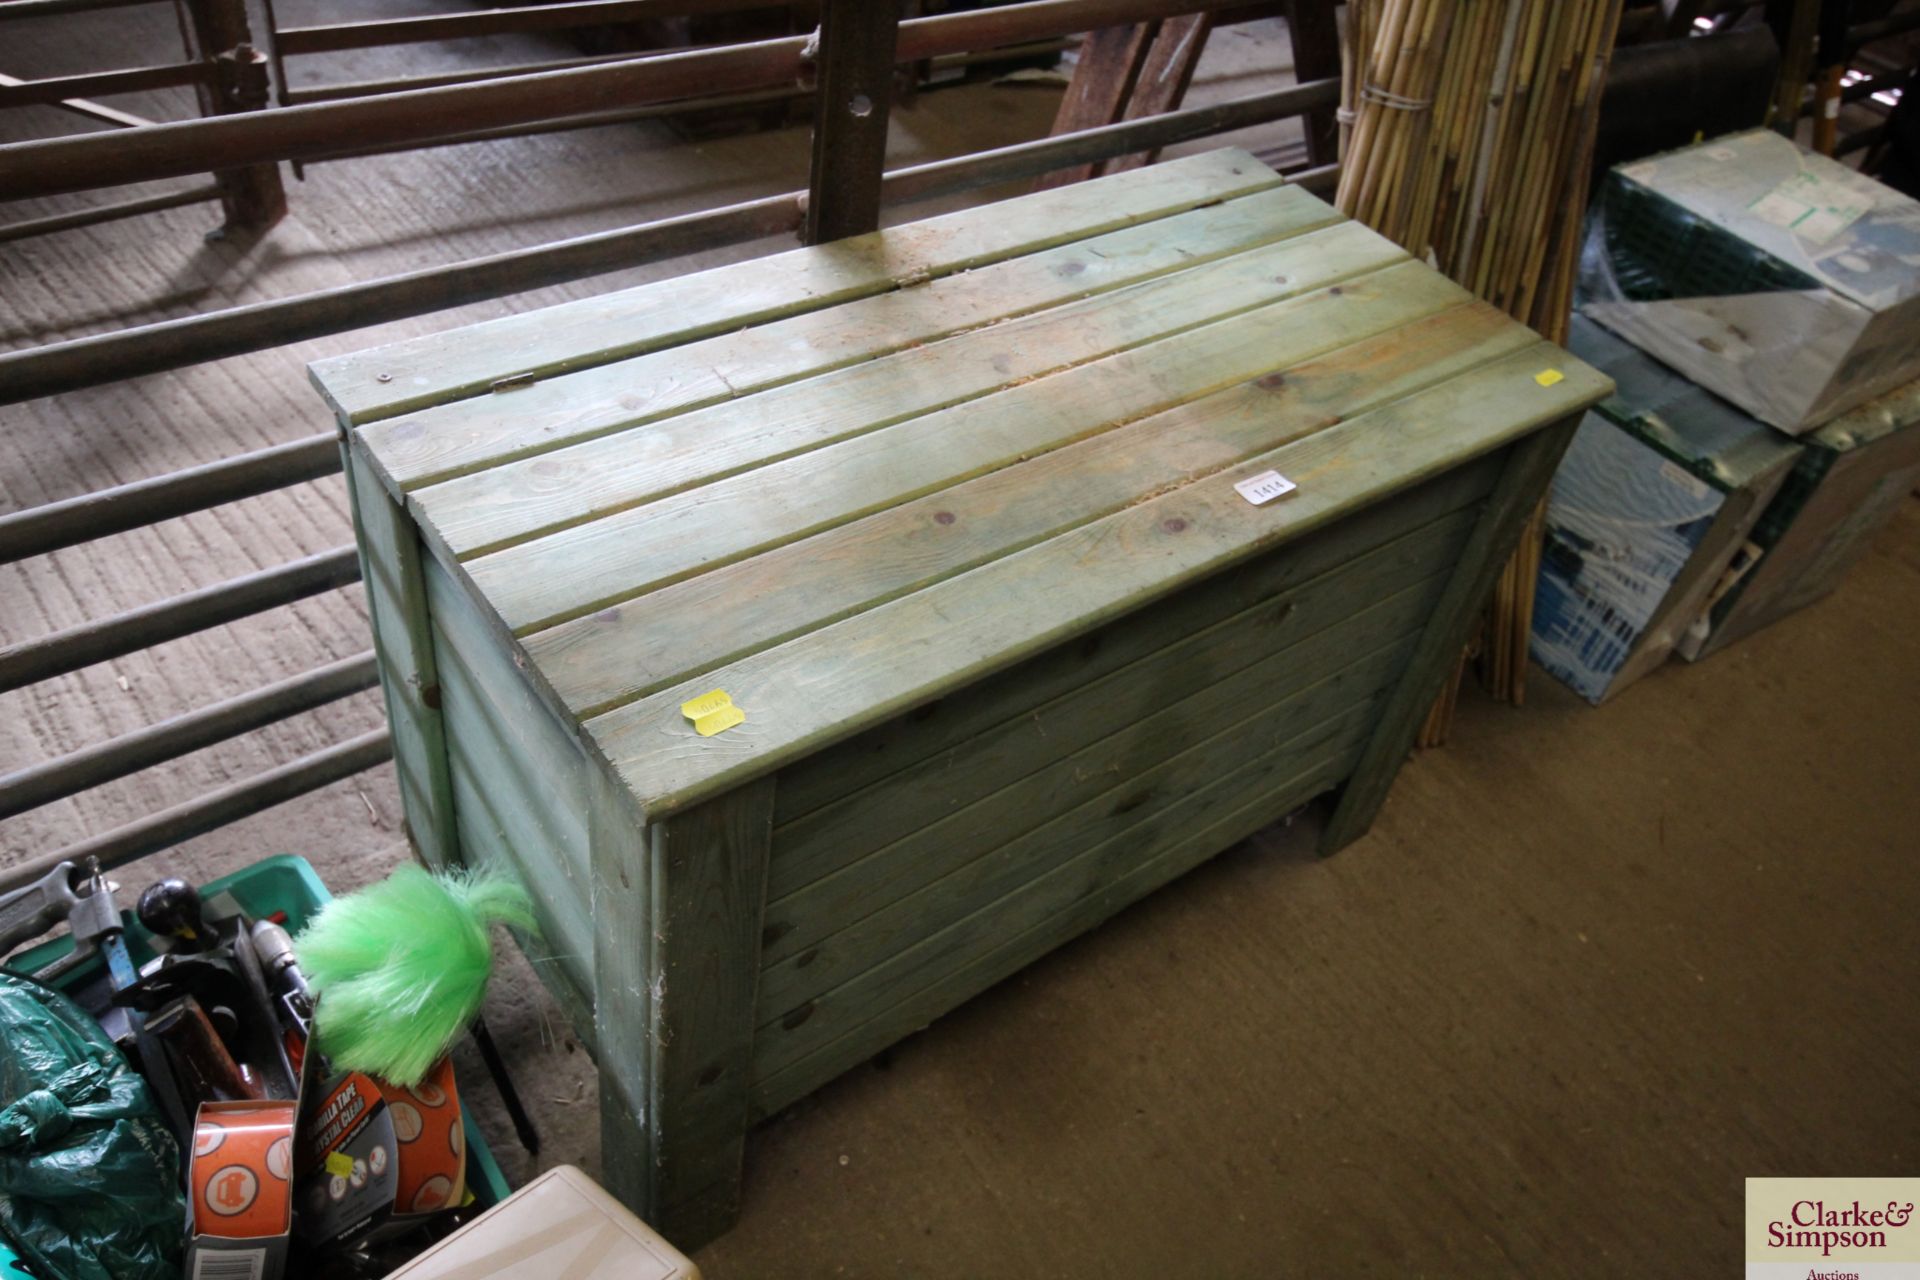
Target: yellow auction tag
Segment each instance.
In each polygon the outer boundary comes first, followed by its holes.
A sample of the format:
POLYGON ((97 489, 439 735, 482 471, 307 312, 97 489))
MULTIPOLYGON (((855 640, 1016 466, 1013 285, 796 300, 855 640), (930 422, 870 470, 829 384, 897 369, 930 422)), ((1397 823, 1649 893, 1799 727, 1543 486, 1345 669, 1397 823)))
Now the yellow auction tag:
POLYGON ((1550 387, 1564 380, 1564 376, 1558 369, 1547 369, 1535 375, 1535 382, 1542 387, 1550 387))
POLYGON ((683 715, 692 720, 698 720, 702 717, 722 708, 733 705, 730 696, 722 690, 717 689, 682 703, 680 709, 683 715))
POLYGON ((701 736, 711 736, 744 722, 746 718, 744 712, 733 703, 729 695, 721 690, 715 690, 682 703, 680 709, 701 736))
POLYGON ((353 1173, 354 1161, 352 1157, 344 1152, 336 1151, 330 1153, 325 1157, 324 1166, 328 1173, 336 1176, 347 1177, 353 1173))
POLYGON ((736 706, 728 704, 694 720, 694 728, 702 736, 707 738, 744 722, 746 718, 743 711, 736 706))

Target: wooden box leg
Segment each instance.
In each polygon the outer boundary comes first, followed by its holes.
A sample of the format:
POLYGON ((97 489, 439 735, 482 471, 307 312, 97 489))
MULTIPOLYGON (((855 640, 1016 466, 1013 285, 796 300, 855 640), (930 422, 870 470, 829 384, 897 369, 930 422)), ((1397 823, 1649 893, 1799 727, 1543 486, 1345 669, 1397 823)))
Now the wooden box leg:
POLYGON ((1557 467, 1583 415, 1574 415, 1540 430, 1513 445, 1450 578, 1345 786, 1340 793, 1319 844, 1322 854, 1332 854, 1365 833, 1374 821, 1431 705, 1466 644, 1474 625, 1526 522, 1557 467))
POLYGON ((756 781, 713 801, 645 826, 615 779, 597 775, 591 817, 595 946, 595 1020, 600 1078, 603 1177, 609 1190, 684 1251, 690 1251, 727 1230, 738 1214, 774 785, 772 777, 756 781))

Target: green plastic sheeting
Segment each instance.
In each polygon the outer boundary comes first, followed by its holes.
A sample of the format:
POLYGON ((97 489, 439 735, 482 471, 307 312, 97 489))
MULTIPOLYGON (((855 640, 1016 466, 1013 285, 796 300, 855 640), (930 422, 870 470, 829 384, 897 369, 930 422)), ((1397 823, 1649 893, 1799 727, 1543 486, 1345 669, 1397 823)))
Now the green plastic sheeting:
POLYGON ((178 1276, 186 1216, 179 1185, 180 1152, 141 1079, 86 1013, 59 993, 19 976, 0 971, 0 1233, 40 1274, 60 1280, 173 1280, 178 1276))

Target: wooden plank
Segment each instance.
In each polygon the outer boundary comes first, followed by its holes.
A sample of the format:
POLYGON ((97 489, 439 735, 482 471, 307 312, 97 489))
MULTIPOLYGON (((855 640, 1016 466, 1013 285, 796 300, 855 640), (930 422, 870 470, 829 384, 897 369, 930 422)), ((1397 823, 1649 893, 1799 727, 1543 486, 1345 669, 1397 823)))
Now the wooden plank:
POLYGON ((1442 685, 1456 665, 1496 579, 1505 566, 1523 527, 1538 505, 1581 416, 1573 412, 1511 445, 1508 459, 1399 685, 1392 693, 1321 837, 1321 850, 1330 854, 1363 834, 1371 824, 1442 685))
POLYGON ((602 1047, 603 1149, 610 1189, 683 1249, 695 1248, 736 1214, 743 1150, 773 785, 768 778, 663 822, 652 822, 635 838, 632 806, 608 792, 606 776, 598 771, 594 812, 596 959, 596 1024, 602 1047))
MULTIPOLYGON (((565 925, 550 926, 542 919, 540 894, 534 895, 537 930, 509 929, 512 936, 537 977, 561 1007, 574 1035, 590 1055, 595 1049, 591 975, 593 942, 591 928, 575 943, 568 942, 565 925)), ((477 795, 475 804, 464 804, 458 812, 463 853, 473 865, 512 865, 497 819, 486 806, 485 795, 477 795)), ((465 797, 463 777, 456 752, 452 771, 456 792, 465 797)))
POLYGON ((895 843, 768 909, 768 933, 790 922, 807 945, 769 956, 760 989, 761 1024, 774 1023, 937 931, 1020 889, 1057 862, 1123 832, 1187 794, 1360 700, 1371 699, 1398 677, 1417 632, 1417 609, 1428 606, 1439 588, 1415 589, 1364 621, 1331 630, 1291 649, 1284 669, 1270 661, 1241 675, 1260 686, 1240 689, 1242 677, 1216 683, 1074 755, 1037 768, 1033 780, 1007 787, 939 824, 939 830, 895 843), (1021 807, 1030 796, 1036 801, 1031 816, 1021 807))
POLYGON ((744 1148, 766 870, 770 840, 773 779, 762 779, 705 806, 649 827, 656 903, 654 972, 656 976, 655 1203, 654 1223, 684 1249, 698 1246, 708 1229, 735 1216, 744 1148), (714 1205, 715 1181, 723 1183, 725 1206, 714 1205))
MULTIPOLYGON (((430 868, 457 864, 460 856, 454 832, 448 832, 443 843, 430 825, 435 809, 432 787, 425 772, 437 752, 426 739, 425 720, 417 704, 407 701, 403 685, 388 695, 383 681, 383 696, 387 709, 396 776, 400 786, 406 836, 416 859, 430 868), (444 846, 443 861, 434 861, 427 850, 444 846), (396 716, 392 711, 397 702, 402 712, 396 716)), ((374 649, 378 657, 381 648, 376 642, 374 649)))
MULTIPOLYGON (((83 97, 72 96, 54 99, 44 104, 101 122, 123 128, 137 128, 151 126, 155 121, 83 97)), ((0 74, 0 88, 42 87, 35 80, 23 79, 6 74, 0 74)), ((17 98, 0 103, 0 106, 26 105, 17 98)))
POLYGON ((576 743, 515 675, 500 641, 494 639, 459 586, 430 558, 422 574, 433 613, 433 636, 442 691, 442 714, 448 745, 449 775, 463 860, 481 865, 505 864, 532 890, 538 934, 515 931, 516 940, 540 979, 562 1005, 578 1035, 590 1048, 593 1042, 591 991, 594 944, 586 823, 586 759, 576 743))
MULTIPOLYGON (((516 930, 516 940, 549 990, 580 995, 580 1011, 591 1010, 582 993, 592 989, 593 929, 586 886, 576 886, 564 877, 543 876, 532 870, 520 851, 531 847, 522 836, 530 824, 523 797, 480 782, 475 768, 466 761, 460 737, 455 738, 450 753, 450 776, 457 807, 459 840, 466 865, 504 872, 529 887, 536 927, 531 934, 516 930), (558 970, 559 986, 552 972, 542 972, 543 967, 558 970)), ((591 1032, 590 1015, 583 1020, 591 1032)))
POLYGON ((882 182, 893 88, 896 36, 900 14, 897 5, 874 5, 862 0, 823 0, 819 10, 819 76, 810 159, 810 170, 804 239, 811 245, 875 231, 879 226, 882 182))
POLYGON ((422 865, 432 867, 423 851, 424 845, 420 837, 415 835, 409 814, 430 812, 427 785, 414 773, 413 764, 424 757, 415 748, 402 753, 401 739, 406 736, 418 740, 412 720, 393 721, 390 716, 388 725, 395 740, 393 761, 403 813, 402 832, 413 858, 422 865))
MULTIPOLYGON (((773 1070, 757 1064, 752 1096, 755 1116, 771 1114, 857 1063, 1028 964, 1147 893, 1313 798, 1343 776, 1376 709, 1363 703, 1334 722, 1315 727, 1294 742, 1251 763, 1054 872, 1019 895, 971 938, 964 954, 948 957, 947 967, 927 973, 925 984, 881 1008, 870 1002, 862 1019, 773 1070)), ((771 1059, 773 1042, 761 1046, 771 1059)))
MULTIPOLYGON (((466 794, 481 798, 500 838, 497 842, 523 881, 541 897, 555 902, 566 916, 563 940, 569 945, 591 943, 590 881, 582 813, 557 803, 536 774, 529 776, 527 762, 504 747, 497 721, 486 706, 480 688, 454 659, 442 661, 444 719, 449 733, 449 767, 458 811, 466 794)), ((554 791, 573 779, 554 778, 554 791)), ((463 819, 460 831, 469 829, 463 819)))
POLYGON ((482 392, 501 379, 540 377, 622 359, 806 309, 825 307, 898 287, 901 277, 944 275, 1278 185, 1278 176, 1243 151, 1225 149, 1161 166, 1145 181, 1126 179, 1000 202, 993 217, 963 211, 836 243, 828 251, 795 250, 316 362, 312 379, 345 422, 358 425, 482 392))
POLYGON ((809 311, 627 359, 423 410, 359 429, 388 484, 399 492, 811 376, 953 334, 959 330, 1085 298, 1269 241, 1276 232, 1258 213, 1270 206, 1293 207, 1303 223, 1326 216, 1314 197, 1290 188, 1245 207, 1237 202, 1185 214, 1179 233, 1160 223, 1128 228, 1023 255, 944 279, 902 276, 899 288, 823 311, 809 311))
POLYGON ((588 773, 590 843, 592 863, 591 912, 594 928, 593 995, 592 1004, 598 1071, 602 1186, 645 1219, 656 1205, 655 1146, 650 1126, 658 1119, 656 1101, 659 1004, 654 985, 656 906, 648 833, 624 789, 601 769, 588 773))
MULTIPOLYGON (((1157 21, 1106 27, 1089 32, 1082 41, 1073 72, 1050 132, 1054 135, 1068 134, 1119 122, 1161 24, 1157 21)), ((1036 190, 1045 191, 1094 178, 1100 166, 1090 163, 1052 171, 1036 181, 1036 190)))
POLYGON ((1241 219, 1249 250, 1096 296, 761 391, 751 400, 751 413, 731 400, 414 490, 408 502, 453 558, 486 553, 595 515, 615 512, 702 483, 998 390, 1003 387, 1220 319, 1310 289, 1280 281, 1268 266, 1273 250, 1258 247, 1340 221, 1332 210, 1260 195, 1204 211, 1217 230, 1223 218, 1241 219))
POLYGON ((590 761, 568 727, 531 691, 507 641, 500 639, 459 583, 437 562, 428 561, 423 578, 434 613, 435 636, 444 669, 458 668, 474 705, 466 720, 488 738, 488 744, 472 744, 475 765, 489 770, 504 785, 514 786, 539 806, 539 838, 565 859, 565 873, 584 886, 589 872, 586 771, 599 766, 590 761))
MULTIPOLYGON (((519 703, 525 688, 491 686, 489 678, 469 671, 461 657, 441 651, 442 719, 447 725, 450 755, 461 754, 482 785, 524 802, 525 823, 515 827, 518 839, 531 847, 526 854, 532 865, 544 868, 551 860, 552 874, 577 886, 584 902, 588 863, 584 808, 585 778, 578 749, 566 742, 566 752, 528 749, 529 742, 541 742, 525 731, 539 723, 530 716, 516 717, 502 707, 519 703), (462 704, 456 709, 450 705, 456 690, 462 704)), ((445 639, 436 628, 436 639, 445 639)))
MULTIPOLYGON (((1203 54, 1215 21, 1214 13, 1194 13, 1163 19, 1123 110, 1121 119, 1132 121, 1170 112, 1179 108, 1203 54)), ((1158 156, 1158 149, 1117 157, 1106 162, 1101 171, 1107 174, 1119 173, 1152 163, 1158 156)))
MULTIPOLYGON (((1531 339, 1482 304, 1470 318, 1444 313, 1294 367, 1280 385, 1248 384, 1035 456, 1016 469, 1004 468, 658 590, 639 605, 614 605, 525 638, 534 671, 557 702, 582 717, 597 715, 657 689, 974 568, 1126 507, 1174 478, 1193 480, 1471 367, 1531 339), (1447 325, 1447 337, 1420 342, 1439 325, 1447 325)), ((1064 397, 1022 397, 1028 426, 1111 410, 1115 384, 1100 381, 1064 397)), ((1244 350, 1256 369, 1271 357, 1257 332, 1244 350)))
POLYGON ((769 959, 792 954, 816 940, 787 919, 813 910, 788 900, 877 852, 892 860, 906 856, 901 847, 931 846, 929 858, 965 857, 968 846, 949 833, 974 829, 969 812, 998 814, 991 826, 997 835, 1011 835, 1050 818, 1055 769, 1070 760, 1064 778, 1079 784, 1111 773, 1104 753, 1136 739, 1151 750, 1172 754, 1230 707, 1237 696, 1256 702, 1280 680, 1303 680, 1337 668, 1353 655, 1354 632, 1378 625, 1395 634, 1414 624, 1412 610, 1431 603, 1426 593, 1405 594, 1449 566, 1472 513, 1460 512, 1410 546, 1397 542, 1174 643, 1098 681, 1082 686, 784 826, 777 826, 769 883, 769 927, 785 935, 768 945, 769 959), (1144 727, 1172 708, 1185 708, 1165 729, 1144 727), (1081 759, 1096 745, 1101 760, 1081 759))
POLYGON ((1357 514, 1286 549, 1284 554, 1260 558, 1182 593, 1180 609, 1147 609, 1034 658, 996 680, 967 690, 962 697, 928 703, 782 772, 776 795, 775 829, 1062 695, 1107 676, 1190 635, 1241 614, 1357 559, 1395 545, 1404 550, 1425 537, 1434 521, 1457 518, 1486 495, 1500 459, 1490 457, 1443 476, 1395 499, 1357 514))
POLYGON ((369 613, 396 758, 416 780, 419 790, 407 808, 408 831, 422 859, 433 868, 458 864, 458 852, 444 737, 438 709, 439 694, 421 566, 423 555, 415 526, 374 477, 357 449, 343 445, 343 456, 369 613))
MULTIPOLYGON (((872 432, 466 562, 465 572, 516 634, 523 634, 639 597, 662 586, 1020 463, 1010 482, 1024 489, 1040 483, 1033 459, 1120 425, 1194 404, 1200 417, 1216 409, 1206 399, 1276 368, 1287 368, 1465 302, 1464 292, 1420 264, 1408 262, 1235 319, 1072 368, 1005 391, 872 432)), ((1183 466, 1177 454, 1171 464, 1147 470, 1122 502, 1209 464, 1202 456, 1183 466)), ((1319 426, 1339 416, 1330 406, 1320 406, 1319 426)), ((1329 248, 1327 262, 1342 260, 1329 248)))
POLYGON ((1579 410, 1608 393, 1609 381, 1544 342, 1448 381, 938 584, 726 666, 588 721, 586 730, 650 815, 672 813, 978 679, 1416 484, 1579 410), (719 685, 749 717, 740 729, 701 739, 679 713, 679 703, 719 685), (1299 490, 1279 502, 1253 507, 1232 486, 1271 468, 1296 481, 1299 490), (1562 375, 1546 386, 1535 378, 1548 367, 1562 375))

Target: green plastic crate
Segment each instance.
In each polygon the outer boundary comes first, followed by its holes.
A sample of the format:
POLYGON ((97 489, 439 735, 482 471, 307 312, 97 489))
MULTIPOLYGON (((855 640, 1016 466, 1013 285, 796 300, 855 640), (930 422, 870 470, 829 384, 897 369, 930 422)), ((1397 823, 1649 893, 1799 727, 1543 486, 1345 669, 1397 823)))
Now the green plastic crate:
MULTIPOLYGON (((285 853, 270 857, 242 870, 210 881, 199 888, 204 901, 229 892, 245 911, 256 918, 283 912, 288 933, 296 935, 332 896, 306 859, 285 853)), ((470 1109, 462 1107, 468 1158, 468 1184, 479 1208, 488 1208, 510 1195, 508 1183, 473 1120, 470 1109)), ((63 936, 14 956, 5 967, 16 972, 32 972, 71 951, 71 940, 63 936)), ((127 909, 121 911, 128 948, 136 968, 155 957, 151 933, 127 909)), ((79 968, 58 985, 68 989, 82 984, 98 970, 97 960, 79 968)))

